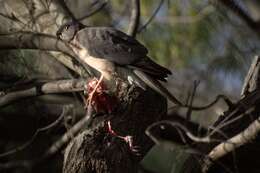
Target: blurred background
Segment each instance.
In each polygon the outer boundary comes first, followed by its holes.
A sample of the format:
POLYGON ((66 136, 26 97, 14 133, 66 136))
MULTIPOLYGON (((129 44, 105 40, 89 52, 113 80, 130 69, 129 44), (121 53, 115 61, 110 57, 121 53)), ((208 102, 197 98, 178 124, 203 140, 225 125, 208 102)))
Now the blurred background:
MULTIPOLYGON (((259 37, 243 20, 218 1, 202 0, 141 0, 141 18, 139 32, 136 38, 149 49, 149 56, 162 65, 169 68, 173 73, 168 82, 165 86, 178 98, 185 103, 194 85, 194 81, 200 81, 194 100, 196 106, 204 105, 214 100, 217 95, 224 94, 234 101, 239 98, 244 78, 254 56, 259 54, 260 50, 259 37)), ((60 25, 69 19, 55 1, 49 0, 42 1, 38 0, 0 0, 0 33, 4 34, 19 31, 34 31, 48 33, 54 35, 60 25)), ((0 88, 10 87, 10 80, 20 79, 27 80, 39 78, 49 80, 67 78, 71 77, 70 69, 63 66, 60 62, 62 60, 57 53, 47 53, 42 51, 28 50, 0 50, 0 88)), ((4 151, 12 147, 12 128, 23 129, 24 123, 29 123, 32 127, 25 132, 21 132, 19 141, 22 143, 27 140, 36 126, 40 126, 45 123, 46 115, 51 116, 62 109, 56 104, 45 104, 36 98, 33 103, 26 100, 0 109, 0 136, 6 140, 0 140, 0 150, 4 151), (11 127, 5 125, 7 121, 16 121, 11 127), (23 118, 17 118, 17 114, 24 114, 23 118), (28 102, 30 102, 30 107, 26 106, 28 102)), ((96 26, 112 26, 126 32, 129 24, 131 1, 123 0, 111 0, 107 1, 97 0, 66 0, 68 6, 77 18, 91 12, 93 8, 99 4, 106 2, 105 6, 98 12, 82 21, 85 25, 96 26)), ((174 147, 170 150, 156 145, 149 153, 142 162, 143 168, 157 173, 174 173, 178 171, 188 154, 184 151, 174 147)), ((204 126, 210 125, 226 108, 223 103, 219 102, 214 107, 202 112, 196 112, 192 114, 192 120, 199 122, 204 126)), ((232 0, 256 21, 257 17, 258 10, 254 11, 246 1, 232 0)), ((21 158, 29 154, 25 151, 19 154, 21 158)), ((36 142, 41 143, 39 138, 36 142)))

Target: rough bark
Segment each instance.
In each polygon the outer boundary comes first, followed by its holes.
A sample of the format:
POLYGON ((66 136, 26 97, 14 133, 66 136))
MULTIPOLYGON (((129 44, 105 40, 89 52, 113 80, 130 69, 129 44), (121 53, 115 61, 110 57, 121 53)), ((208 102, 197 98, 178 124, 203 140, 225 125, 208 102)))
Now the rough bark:
POLYGON ((139 148, 137 152, 131 151, 128 145, 125 141, 108 133, 107 127, 106 123, 103 123, 92 131, 85 130, 74 139, 66 149, 64 161, 63 173, 74 173, 72 172, 83 173, 89 172, 96 173, 133 173, 137 171, 139 161, 140 161, 153 145, 152 141, 145 135, 145 129, 152 123, 162 118, 166 113, 167 104, 166 99, 149 89, 146 91, 137 88, 133 89, 127 89, 123 97, 124 99, 115 112, 108 116, 108 118, 111 122, 113 130, 120 135, 125 136, 129 135, 133 137, 133 145, 139 148))

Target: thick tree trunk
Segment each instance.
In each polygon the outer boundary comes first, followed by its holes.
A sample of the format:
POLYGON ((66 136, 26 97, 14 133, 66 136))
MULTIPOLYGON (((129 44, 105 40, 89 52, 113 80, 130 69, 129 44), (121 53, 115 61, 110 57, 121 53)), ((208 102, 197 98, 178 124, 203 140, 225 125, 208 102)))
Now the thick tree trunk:
POLYGON ((118 135, 125 136, 129 135, 133 137, 133 145, 137 147, 137 152, 132 151, 127 143, 123 140, 109 133, 108 132, 107 123, 104 122, 92 131, 85 130, 74 139, 68 146, 65 152, 63 171, 63 173, 85 173, 89 172, 94 173, 132 173, 137 172, 139 162, 153 145, 152 141, 144 134, 146 128, 152 123, 161 119, 167 113, 167 103, 166 99, 148 88, 147 92, 137 88, 129 89, 124 96, 124 101, 120 104, 118 109, 113 114, 109 116, 113 129, 118 135))

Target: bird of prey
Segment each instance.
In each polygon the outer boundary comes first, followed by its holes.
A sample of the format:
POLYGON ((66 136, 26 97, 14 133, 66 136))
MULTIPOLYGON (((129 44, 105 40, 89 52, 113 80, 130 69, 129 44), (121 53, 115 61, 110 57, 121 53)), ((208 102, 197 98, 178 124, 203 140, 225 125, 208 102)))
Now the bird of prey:
POLYGON ((166 77, 172 73, 168 69, 161 66, 147 56, 148 52, 147 48, 134 38, 112 27, 86 27, 81 24, 72 22, 61 27, 56 34, 61 40, 68 42, 75 54, 84 62, 101 73, 101 78, 107 81, 113 82, 114 76, 120 73, 124 73, 128 81, 144 89, 148 86, 167 98, 175 104, 182 105, 182 103, 175 98, 159 81, 166 81, 166 77))

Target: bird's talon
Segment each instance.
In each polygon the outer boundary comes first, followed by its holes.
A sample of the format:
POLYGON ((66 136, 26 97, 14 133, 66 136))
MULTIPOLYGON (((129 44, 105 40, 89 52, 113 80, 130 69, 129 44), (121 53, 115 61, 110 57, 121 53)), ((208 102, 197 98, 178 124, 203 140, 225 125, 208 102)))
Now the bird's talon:
POLYGON ((140 156, 141 155, 139 151, 140 151, 140 147, 136 146, 134 146, 131 148, 130 149, 135 155, 140 156))
POLYGON ((140 154, 138 153, 140 148, 141 147, 135 146, 133 144, 133 136, 128 135, 126 136, 121 136, 116 133, 112 128, 111 123, 109 120, 107 123, 108 127, 108 131, 110 134, 123 140, 127 143, 125 144, 128 144, 130 150, 134 153, 138 155, 140 154))

